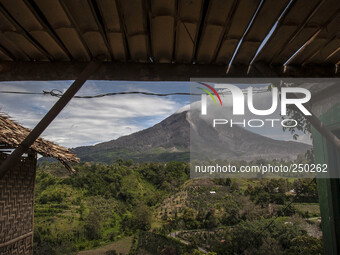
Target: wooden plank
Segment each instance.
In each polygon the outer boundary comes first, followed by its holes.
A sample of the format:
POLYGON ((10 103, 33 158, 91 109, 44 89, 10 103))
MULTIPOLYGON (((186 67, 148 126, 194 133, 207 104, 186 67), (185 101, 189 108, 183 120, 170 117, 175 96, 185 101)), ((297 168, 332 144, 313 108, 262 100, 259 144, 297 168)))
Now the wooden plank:
POLYGON ((254 21, 252 26, 247 34, 245 38, 245 41, 262 41, 266 37, 268 33, 283 11, 287 5, 289 1, 288 0, 284 0, 282 1, 264 1, 263 5, 254 21))
POLYGON ((277 56, 273 58, 271 62, 275 64, 283 64, 296 52, 319 30, 316 26, 311 28, 308 27, 304 29, 303 29, 291 43, 287 45, 284 45, 283 49, 281 49, 281 53, 277 56))
POLYGON ((227 37, 230 38, 234 38, 236 39, 241 38, 246 29, 254 14, 260 2, 260 0, 240 0, 240 2, 232 19, 232 22, 229 30, 227 33, 227 37))
POLYGON ((28 32, 32 31, 36 31, 43 30, 43 26, 27 6, 24 1, 20 0, 2 0, 1 2, 6 10, 10 13, 15 20, 28 32))
POLYGON ((155 62, 166 63, 170 63, 172 59, 174 42, 174 30, 175 18, 172 16, 157 16, 152 18, 151 23, 151 41, 153 58, 155 62))
POLYGON ((198 51, 197 62, 200 63, 209 63, 212 61, 216 51, 216 49, 221 39, 223 30, 223 26, 217 25, 213 25, 207 24, 204 29, 203 34, 201 38, 198 51))
POLYGON ((222 41, 221 46, 216 59, 216 63, 223 63, 228 64, 236 49, 237 45, 239 41, 243 35, 255 12, 257 8, 260 1, 248 0, 240 0, 235 12, 232 18, 230 27, 224 36, 224 40, 222 41))
POLYGON ((49 53, 53 60, 58 61, 66 61, 70 60, 69 55, 68 57, 68 52, 65 52, 64 50, 59 44, 48 32, 44 31, 31 31, 30 34, 42 45, 45 50, 49 53))
POLYGON ((82 35, 87 45, 91 52, 93 57, 99 56, 104 54, 109 61, 111 59, 110 54, 108 49, 106 40, 99 31, 90 31, 83 33, 83 35, 82 35))
POLYGON ((72 27, 72 24, 68 17, 59 1, 51 0, 34 0, 34 2, 42 12, 43 14, 46 18, 48 22, 52 27, 53 28, 60 27, 58 28, 65 27, 72 27))
POLYGON ((304 26, 304 24, 308 19, 313 12, 315 8, 320 2, 320 0, 302 0, 298 1, 294 1, 291 7, 283 18, 281 22, 276 29, 269 39, 267 43, 257 57, 256 61, 260 61, 271 62, 275 57, 281 53, 282 49, 284 49, 289 40, 294 37, 296 32, 298 32, 300 28, 304 26))
POLYGON ((0 61, 13 61, 13 60, 6 51, 0 48, 0 61))
POLYGON ((182 22, 177 22, 176 35, 175 57, 176 62, 185 63, 192 63, 195 47, 195 39, 197 35, 198 28, 198 24, 196 23, 189 23, 181 21, 182 22))
MULTIPOLYGON (((32 37, 26 30, 24 30, 5 8, 0 1, 0 11, 2 18, 7 20, 6 24, 10 22, 11 26, 9 30, 3 30, 3 34, 9 42, 10 40, 14 46, 15 45, 31 59, 43 61, 49 61, 48 54, 32 37)), ((30 24, 33 28, 37 23, 31 22, 35 24, 30 24)))
POLYGON ((69 60, 69 54, 65 48, 57 37, 54 32, 50 30, 48 26, 43 22, 41 18, 38 14, 33 6, 26 1, 19 0, 15 0, 11 1, 6 0, 2 2, 2 3, 13 19, 18 25, 17 30, 22 33, 26 32, 34 39, 36 43, 36 47, 41 49, 44 53, 48 54, 51 60, 56 60, 60 61, 69 60))
MULTIPOLYGON (((318 37, 323 37, 330 38, 337 34, 340 23, 340 14, 335 14, 335 15, 328 17, 324 20, 322 24, 315 25, 309 22, 307 24, 302 30, 300 30, 298 34, 290 41, 285 48, 281 50, 281 54, 272 60, 273 63, 283 63, 297 52, 301 46, 305 45, 306 42, 308 42, 307 48, 313 40, 318 37)), ((299 55, 304 54, 305 47, 303 50, 299 51, 299 55)), ((319 14, 317 11, 315 15, 319 14)))
POLYGON ((324 23, 327 18, 332 16, 340 10, 340 1, 336 0, 329 0, 325 1, 314 16, 310 19, 309 23, 314 25, 318 25, 320 26, 324 23))
POLYGON ((28 61, 29 59, 29 57, 15 44, 7 38, 8 37, 1 32, 0 33, 0 43, 1 47, 2 47, 12 55, 14 60, 24 61, 28 61))
POLYGON ((119 0, 118 3, 119 3, 118 8, 121 13, 122 21, 124 25, 127 38, 129 51, 132 59, 136 61, 143 62, 148 62, 148 47, 149 49, 148 33, 146 25, 146 15, 142 0, 119 0))
POLYGON ((6 17, 1 11, 0 14, 0 31, 16 31, 16 26, 13 25, 6 17))
POLYGON ((70 54, 72 58, 78 61, 90 61, 90 52, 82 38, 81 39, 80 33, 74 26, 59 1, 49 0, 34 0, 34 2, 38 7, 46 18, 49 24, 70 54))
POLYGON ((126 60, 127 56, 127 51, 125 42, 124 37, 124 33, 123 29, 121 25, 120 19, 116 3, 116 1, 108 0, 98 0, 97 2, 101 17, 102 17, 104 28, 107 38, 110 50, 115 60, 126 60))
POLYGON ((340 60, 340 47, 332 53, 325 61, 326 63, 337 64, 340 60))
POLYGON ((31 42, 26 36, 20 33, 16 32, 9 31, 3 33, 6 37, 8 39, 14 44, 31 59, 35 60, 44 61, 48 61, 48 60, 47 56, 43 54, 39 48, 38 48, 33 44, 31 42))
POLYGON ((141 62, 148 62, 148 56, 147 52, 148 47, 147 42, 148 42, 147 35, 145 34, 135 34, 137 35, 130 36, 128 40, 131 57, 134 61, 141 62))
POLYGON ((108 0, 97 0, 97 3, 103 19, 104 25, 106 29, 106 31, 115 32, 121 32, 122 30, 120 23, 119 13, 118 12, 117 8, 116 1, 108 0))
MULTIPOLYGON (((261 69, 256 68, 257 64, 254 65, 249 74, 247 72, 249 66, 233 66, 230 73, 227 76, 225 65, 177 64, 163 64, 141 63, 123 63, 107 62, 102 64, 101 68, 88 79, 95 80, 119 80, 142 81, 190 81, 190 78, 197 78, 201 77, 206 78, 241 77, 340 77, 340 72, 335 73, 335 65, 323 66, 307 65, 303 67, 299 67, 289 66, 284 74, 282 66, 274 66, 262 65, 261 69)), ((0 62, 0 81, 40 80, 74 80, 86 64, 86 62, 0 62)))
POLYGON ((151 12, 153 16, 153 17, 158 16, 174 16, 176 12, 176 1, 174 0, 150 0, 151 4, 151 12))
POLYGON ((218 55, 216 59, 216 63, 218 64, 222 64, 227 65, 229 62, 234 52, 239 41, 240 40, 233 39, 229 39, 231 40, 224 40, 219 51, 218 55))
POLYGON ((152 0, 149 8, 150 36, 151 37, 152 55, 153 61, 157 62, 166 63, 170 63, 172 59, 173 54, 174 42, 175 24, 176 6, 176 1, 172 0, 164 1, 166 0, 157 0, 159 1, 152 0))
POLYGON ((150 32, 152 52, 152 57, 154 62, 166 63, 170 63, 172 60, 174 48, 175 27, 176 5, 176 0, 150 0, 149 12, 150 32))
POLYGON ((189 22, 196 22, 200 20, 202 14, 203 2, 202 0, 179 0, 178 3, 178 14, 180 18, 184 21, 189 22))
MULTIPOLYGON (((333 0, 322 0, 316 5, 314 10, 310 13, 306 20, 301 23, 298 30, 294 34, 287 42, 286 47, 281 50, 278 55, 274 56, 272 62, 275 63, 285 62, 284 59, 288 59, 292 57, 297 52, 302 45, 304 45, 304 51, 307 41, 308 45, 318 36, 320 31, 325 27, 329 25, 330 22, 334 21, 334 17, 336 17, 337 13, 337 7, 340 6, 335 4, 333 9, 329 4, 333 4, 333 0), (327 16, 323 16, 323 19, 315 18, 325 14, 324 13, 325 7, 327 7, 328 11, 327 16), (314 28, 313 34, 317 31, 318 35, 313 36, 313 35, 308 33, 314 28)), ((303 54, 302 50, 297 53, 299 54, 303 54)), ((288 60, 291 62, 292 59, 288 60)))
POLYGON ((291 63, 292 64, 300 64, 304 63, 305 60, 314 54, 317 50, 321 49, 323 45, 324 45, 329 41, 326 39, 317 38, 307 47, 304 49, 303 54, 298 55, 291 63))
POLYGON ((285 41, 286 41, 288 36, 290 36, 296 31, 297 27, 296 25, 283 25, 278 27, 276 31, 267 43, 259 54, 256 59, 256 62, 264 62, 266 63, 271 62, 272 57, 277 53, 279 52, 282 47, 284 47, 285 41))
POLYGON ((283 24, 303 24, 310 16, 318 5, 323 0, 298 0, 300 1, 295 1, 295 2, 291 9, 287 14, 283 21, 283 24))
POLYGON ((66 13, 73 24, 78 30, 91 54, 93 58, 100 55, 105 55, 107 59, 111 59, 111 56, 108 48, 109 48, 107 39, 102 27, 97 18, 95 13, 91 2, 86 0, 62 0, 61 2, 66 13))
POLYGON ((308 64, 309 59, 312 58, 318 54, 322 48, 324 48, 330 41, 334 40, 337 36, 340 24, 340 14, 337 16, 326 25, 312 42, 304 49, 303 54, 301 54, 294 59, 291 63, 301 64, 305 62, 305 60, 308 64))
POLYGON ((0 179, 2 179, 8 170, 17 165, 21 157, 31 146, 58 115, 79 90, 87 80, 89 76, 99 68, 101 61, 90 61, 82 71, 79 76, 59 99, 46 114, 18 146, 6 159, 0 166, 0 179))
POLYGON ((199 28, 201 18, 203 9, 203 0, 190 0, 192 1, 184 0, 178 0, 178 17, 176 31, 175 54, 175 61, 185 63, 192 63, 193 61, 196 45, 197 47, 197 39, 199 28))
POLYGON ((63 42, 65 46, 69 51, 74 59, 77 61, 89 61, 90 59, 90 53, 88 49, 82 39, 79 35, 78 31, 74 28, 70 27, 71 28, 56 28, 55 30, 59 37, 63 42))
POLYGON ((197 52, 197 56, 196 58, 198 63, 211 63, 215 57, 220 44, 226 29, 227 21, 231 14, 232 9, 234 5, 234 1, 218 0, 210 0, 205 20, 204 21, 201 38, 200 39, 197 52))
POLYGON ((119 32, 120 33, 111 32, 107 32, 107 36, 109 41, 109 44, 111 48, 111 53, 112 51, 115 60, 126 60, 127 56, 125 44, 124 40, 123 33, 119 32))
POLYGON ((257 41, 244 41, 241 45, 236 57, 234 61, 234 64, 239 64, 248 65, 260 46, 261 44, 261 42, 257 41))
POLYGON ((260 45, 270 31, 281 14, 287 5, 289 1, 287 0, 281 1, 264 1, 263 5, 260 10, 255 19, 250 29, 244 39, 244 41, 239 50, 234 60, 234 64, 249 64, 255 55, 260 45), (251 46, 248 49, 247 45, 251 46))
POLYGON ((330 41, 315 54, 312 58, 307 61, 306 60, 306 64, 315 63, 321 63, 325 62, 326 58, 333 52, 340 47, 340 38, 336 38, 330 41))

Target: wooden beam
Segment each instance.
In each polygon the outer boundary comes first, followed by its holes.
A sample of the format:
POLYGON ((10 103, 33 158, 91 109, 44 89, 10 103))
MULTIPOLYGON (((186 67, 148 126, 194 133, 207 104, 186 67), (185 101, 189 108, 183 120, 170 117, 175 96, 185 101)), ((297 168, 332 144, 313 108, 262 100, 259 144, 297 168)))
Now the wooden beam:
MULTIPOLYGON (((282 66, 271 66, 259 63, 254 64, 247 74, 248 66, 232 66, 230 72, 226 75, 226 67, 222 65, 178 64, 134 63, 124 62, 126 63, 111 62, 107 62, 102 64, 101 68, 95 73, 90 76, 88 80, 118 80, 141 81, 188 81, 192 78, 245 78, 288 77, 300 78, 307 77, 340 77, 340 72, 335 73, 335 65, 319 66, 315 65, 295 66, 287 66, 285 70, 282 66)), ((40 81, 51 80, 75 80, 88 63, 86 62, 0 62, 0 81, 15 81, 36 80, 40 81)))
POLYGON ((100 67, 100 60, 94 60, 88 63, 79 76, 62 96, 27 136, 10 155, 0 166, 0 179, 3 178, 6 173, 19 162, 21 157, 30 147, 35 141, 43 132, 57 116, 64 108, 73 97, 79 90, 86 81, 88 77, 100 67))

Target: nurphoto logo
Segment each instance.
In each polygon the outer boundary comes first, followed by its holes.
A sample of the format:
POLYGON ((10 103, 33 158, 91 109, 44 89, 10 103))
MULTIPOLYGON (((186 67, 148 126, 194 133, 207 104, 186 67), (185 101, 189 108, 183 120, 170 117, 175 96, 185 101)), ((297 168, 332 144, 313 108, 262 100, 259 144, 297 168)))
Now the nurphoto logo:
MULTIPOLYGON (((312 115, 303 104, 307 103, 311 98, 311 94, 308 89, 296 87, 285 87, 281 88, 281 93, 278 92, 278 88, 274 87, 271 90, 272 103, 269 109, 257 109, 254 107, 253 92, 252 86, 246 89, 245 93, 237 86, 229 84, 217 84, 213 87, 210 85, 203 83, 199 83, 207 88, 197 87, 206 93, 201 95, 201 115, 207 115, 208 110, 207 103, 207 94, 211 97, 216 106, 217 104, 215 98, 210 91, 206 89, 209 88, 215 95, 218 99, 222 108, 223 104, 220 95, 220 93, 230 92, 232 97, 232 114, 238 116, 245 115, 245 102, 247 102, 247 107, 252 114, 259 116, 265 116, 273 114, 277 109, 279 105, 279 96, 280 98, 280 113, 282 116, 287 115, 287 105, 294 105, 305 115, 312 115), (294 98, 289 98, 288 94, 298 94, 302 96, 294 98), (247 96, 246 101, 244 93, 247 96)), ((286 119, 282 120, 278 119, 251 119, 247 121, 245 119, 239 123, 231 120, 220 118, 218 119, 213 119, 213 126, 224 125, 229 123, 231 127, 235 124, 245 126, 247 123, 249 127, 264 127, 265 121, 270 123, 273 128, 276 122, 281 122, 282 127, 294 127, 297 125, 297 121, 293 119, 286 119)))

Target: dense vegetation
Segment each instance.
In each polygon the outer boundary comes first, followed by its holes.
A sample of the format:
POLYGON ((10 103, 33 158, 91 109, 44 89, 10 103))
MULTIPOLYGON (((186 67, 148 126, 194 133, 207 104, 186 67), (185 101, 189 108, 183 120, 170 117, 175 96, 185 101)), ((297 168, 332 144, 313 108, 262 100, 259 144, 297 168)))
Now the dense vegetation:
POLYGON ((128 160, 131 159, 135 162, 161 162, 180 161, 184 161, 188 162, 190 159, 190 151, 178 152, 169 151, 161 147, 157 147, 152 149, 148 151, 140 151, 142 152, 127 149, 123 148, 111 148, 106 150, 93 152, 90 153, 86 151, 85 152, 81 151, 77 151, 77 155, 81 158, 82 161, 92 161, 101 162, 109 164, 113 163, 118 159, 128 160))
MULTIPOLYGON (((130 236, 134 236, 130 254, 146 251, 152 254, 175 254, 179 250, 184 254, 200 254, 199 248, 219 254, 267 254, 272 251, 278 254, 319 254, 322 249, 319 226, 315 217, 319 217, 315 181, 309 186, 310 180, 304 179, 246 179, 242 180, 232 179, 189 179, 189 164, 180 162, 160 163, 135 163, 131 160, 117 160, 114 164, 81 163, 74 166, 77 172, 71 176, 57 163, 44 163, 39 166, 37 173, 35 208, 35 229, 34 236, 35 254, 73 254, 80 250, 91 249, 130 236), (293 205, 286 206, 293 198, 297 201, 293 205), (295 193, 302 191, 302 196, 295 198, 295 193), (279 218, 268 227, 274 216, 279 218), (189 243, 185 246, 179 239, 189 243)), ((114 250, 106 254, 115 254, 114 250)))
POLYGON ((147 230, 151 229, 152 208, 163 200, 168 193, 177 190, 188 178, 188 164, 174 162, 166 164, 133 164, 132 160, 125 161, 119 160, 114 164, 110 165, 90 163, 79 164, 74 167, 78 172, 70 177, 58 163, 44 164, 39 167, 37 175, 35 206, 35 254, 61 254, 78 250, 86 249, 133 234, 138 230, 147 230))

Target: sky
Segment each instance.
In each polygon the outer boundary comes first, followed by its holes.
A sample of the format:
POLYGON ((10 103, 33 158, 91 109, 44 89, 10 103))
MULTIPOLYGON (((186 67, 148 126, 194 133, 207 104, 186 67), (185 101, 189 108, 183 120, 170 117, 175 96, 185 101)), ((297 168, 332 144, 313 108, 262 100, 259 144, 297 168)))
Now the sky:
MULTIPOLYGON (((115 139, 155 125, 167 117, 190 103, 190 96, 174 96, 162 97, 139 95, 118 95, 92 99, 81 99, 73 98, 60 114, 44 132, 42 137, 61 145, 71 148, 87 145, 91 145, 115 139)), ((33 128, 59 98, 46 95, 25 95, 0 93, 0 111, 9 115, 14 120, 26 127, 33 128)), ((138 82, 116 81, 87 81, 76 95, 83 96, 94 95, 113 92, 130 91, 144 91, 158 93, 190 92, 190 82, 138 82)), ((24 81, 26 82, 0 82, 0 91, 15 91, 36 92, 49 91, 56 88, 64 93, 73 81, 24 81)), ((251 130, 279 140, 291 140, 291 135, 283 133, 281 129, 269 130, 263 129, 251 130)), ((310 143, 308 136, 301 135, 300 139, 305 142, 310 143)), ((262 101, 269 101, 265 97, 262 101)))
MULTIPOLYGON (((92 145, 101 142, 112 140, 124 135, 130 134, 154 125, 172 114, 180 108, 190 103, 190 96, 175 96, 161 97, 137 95, 119 95, 93 99, 80 99, 74 98, 71 101, 45 131, 41 136, 62 145, 71 148, 86 145, 92 145)), ((0 111, 9 115, 13 119, 26 127, 33 128, 48 111, 59 98, 46 95, 30 95, 0 94, 0 111)), ((189 88, 188 84, 181 83, 153 82, 99 81, 87 81, 77 94, 81 96, 88 95, 95 95, 104 93, 126 91, 144 91, 160 93, 177 92, 189 92, 189 88)), ((15 91, 40 92, 47 90, 57 89, 63 92, 71 85, 72 81, 26 82, 1 82, 0 87, 0 91, 15 91)))

